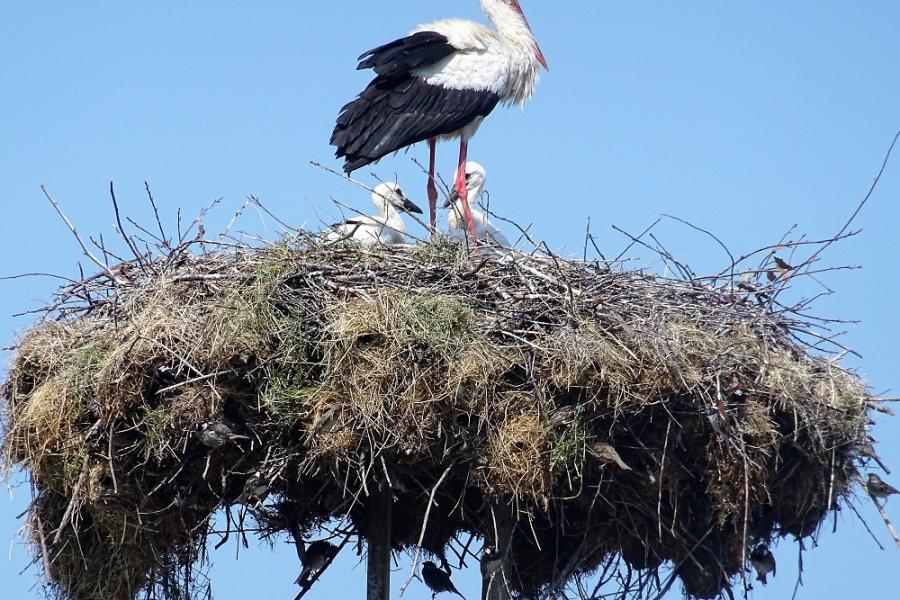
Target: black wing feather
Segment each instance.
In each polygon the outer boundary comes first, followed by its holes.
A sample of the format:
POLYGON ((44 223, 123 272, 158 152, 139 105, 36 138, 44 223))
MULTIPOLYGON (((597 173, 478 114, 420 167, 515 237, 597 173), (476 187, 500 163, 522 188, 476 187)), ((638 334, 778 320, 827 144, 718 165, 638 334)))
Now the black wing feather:
POLYGON ((412 74, 413 70, 437 63, 457 51, 441 33, 425 31, 382 45, 363 54, 360 58, 359 69, 373 68, 378 75, 357 98, 342 108, 331 138, 331 144, 337 147, 336 156, 345 158, 344 170, 349 173, 400 149, 433 137, 458 131, 479 117, 487 116, 500 100, 494 92, 474 90, 456 90, 428 84, 412 74))
POLYGON ((337 147, 336 156, 345 158, 344 170, 349 173, 402 148, 437 136, 456 132, 480 117, 487 116, 499 102, 499 95, 489 91, 449 89, 428 84, 412 75, 401 79, 377 77, 370 85, 341 115, 332 136, 331 144, 337 147))
POLYGON ((447 37, 442 34, 431 31, 422 31, 370 50, 359 57, 360 62, 357 68, 361 70, 371 68, 380 76, 395 76, 405 74, 414 69, 436 63, 455 52, 456 48, 449 43, 447 37))

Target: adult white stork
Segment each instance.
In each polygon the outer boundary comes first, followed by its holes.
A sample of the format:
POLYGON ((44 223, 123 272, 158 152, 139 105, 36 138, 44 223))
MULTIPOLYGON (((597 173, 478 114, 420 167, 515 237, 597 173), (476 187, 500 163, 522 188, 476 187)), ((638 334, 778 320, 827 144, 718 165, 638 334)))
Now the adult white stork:
POLYGON ((548 66, 518 0, 479 0, 482 10, 497 29, 492 30, 476 22, 458 19, 447 19, 418 27, 408 36, 373 49, 360 56, 358 69, 373 68, 377 76, 357 98, 342 108, 331 138, 337 156, 345 159, 344 171, 349 173, 402 148, 427 140, 429 147, 428 193, 431 229, 435 229, 437 191, 435 184, 435 146, 438 139, 460 138, 460 150, 454 185, 462 203, 470 234, 476 239, 469 206, 464 174, 469 142, 483 120, 499 104, 522 104, 532 96, 539 78, 539 66, 548 66))
POLYGON ((379 215, 354 217, 332 226, 325 236, 326 241, 334 242, 346 240, 354 240, 365 246, 380 244, 388 245, 406 242, 404 222, 399 213, 404 212, 421 214, 422 210, 405 196, 399 185, 391 182, 379 184, 372 193, 372 201, 378 211, 379 215))
MULTIPOLYGON (((494 226, 483 213, 473 206, 470 206, 470 213, 476 236, 475 241, 485 241, 501 247, 509 248, 511 246, 508 240, 501 231, 494 226)), ((451 237, 465 240, 467 225, 464 220, 464 212, 462 201, 455 188, 449 196, 444 208, 451 208, 448 217, 448 231, 451 237)), ((481 165, 470 160, 465 167, 465 179, 468 197, 473 203, 477 201, 486 183, 486 171, 481 165)))

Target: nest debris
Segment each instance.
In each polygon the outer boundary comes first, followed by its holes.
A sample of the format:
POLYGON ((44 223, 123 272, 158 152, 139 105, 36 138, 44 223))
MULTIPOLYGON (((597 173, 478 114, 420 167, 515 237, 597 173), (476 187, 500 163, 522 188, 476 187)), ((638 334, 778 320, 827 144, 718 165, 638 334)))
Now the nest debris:
POLYGON ((741 580, 750 548, 782 536, 808 537, 851 493, 863 455, 873 398, 859 378, 797 341, 798 323, 763 306, 749 293, 618 269, 598 261, 572 261, 545 254, 472 254, 450 241, 366 250, 347 244, 325 246, 306 236, 262 248, 191 254, 183 248, 155 260, 132 261, 62 290, 52 311, 21 338, 3 392, 6 464, 29 470, 35 491, 27 522, 36 554, 57 596, 69 600, 132 599, 143 589, 168 597, 191 597, 193 577, 177 576, 204 556, 212 515, 222 508, 240 509, 239 530, 248 514, 261 535, 304 534, 334 518, 345 518, 364 539, 369 490, 386 485, 394 496, 393 546, 399 551, 421 546, 441 558, 461 535, 489 536, 492 506, 509 506, 517 522, 509 545, 512 592, 526 599, 545 596, 579 575, 595 573, 603 586, 653 596, 679 578, 687 596, 712 599, 741 580), (234 434, 209 445, 201 433, 211 424, 227 424, 234 434), (638 575, 668 568, 671 577, 638 575), (428 527, 421 530, 433 494, 428 527))

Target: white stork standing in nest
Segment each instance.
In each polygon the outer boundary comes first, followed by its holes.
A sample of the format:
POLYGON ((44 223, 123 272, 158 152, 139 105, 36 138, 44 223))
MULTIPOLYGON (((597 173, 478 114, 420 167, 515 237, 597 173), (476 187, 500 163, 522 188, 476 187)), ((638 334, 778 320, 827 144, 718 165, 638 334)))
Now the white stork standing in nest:
POLYGON ((345 159, 344 169, 348 174, 393 152, 422 141, 429 144, 429 174, 427 187, 431 228, 435 230, 437 192, 435 184, 435 147, 438 139, 460 138, 460 149, 454 187, 461 201, 472 240, 478 239, 472 222, 465 181, 468 143, 484 119, 499 104, 522 104, 532 96, 539 78, 539 66, 548 67, 518 0, 479 0, 482 9, 496 29, 463 19, 448 19, 421 26, 408 36, 370 50, 361 56, 358 69, 373 68, 377 76, 357 98, 342 108, 330 141, 337 148, 336 155, 345 159))

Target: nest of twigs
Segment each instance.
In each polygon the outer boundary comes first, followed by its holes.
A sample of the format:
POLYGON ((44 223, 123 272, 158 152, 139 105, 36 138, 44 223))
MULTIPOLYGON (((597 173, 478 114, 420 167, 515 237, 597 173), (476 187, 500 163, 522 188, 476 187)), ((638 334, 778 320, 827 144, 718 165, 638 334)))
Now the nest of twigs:
POLYGON ((364 539, 371 490, 389 488, 394 500, 393 547, 399 551, 418 545, 441 557, 452 540, 466 534, 491 537, 491 507, 509 507, 517 522, 509 546, 509 585, 521 597, 540 598, 581 573, 629 571, 607 584, 637 590, 672 585, 653 573, 667 569, 692 597, 713 598, 739 580, 751 548, 781 536, 809 537, 851 491, 867 427, 870 394, 859 378, 800 344, 790 316, 774 314, 755 295, 732 286, 722 289, 543 254, 474 254, 450 242, 364 250, 349 244, 324 246, 307 237, 267 247, 195 255, 182 251, 121 265, 62 291, 53 312, 21 337, 4 391, 6 461, 31 472, 34 493, 28 521, 35 550, 57 595, 70 600, 129 599, 143 589, 185 589, 189 578, 170 574, 202 556, 214 512, 238 505, 263 535, 304 533, 333 518, 346 517, 364 539), (221 423, 234 434, 213 445, 202 434, 221 423))

